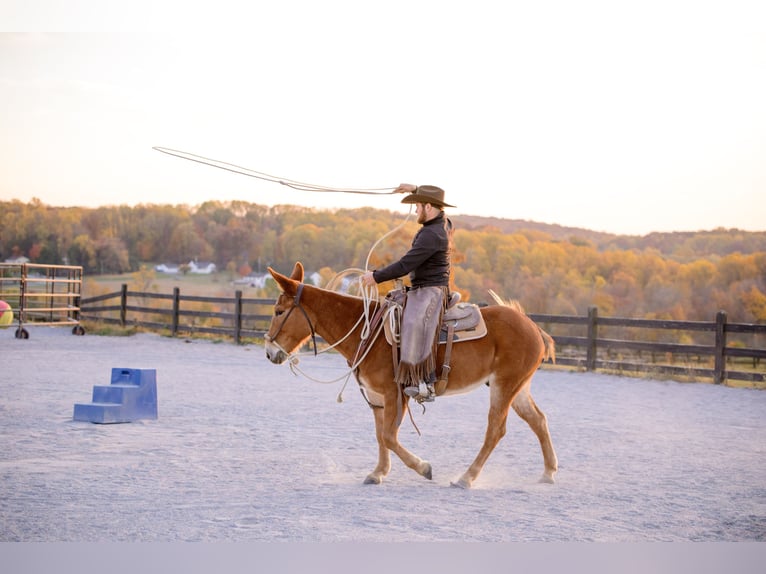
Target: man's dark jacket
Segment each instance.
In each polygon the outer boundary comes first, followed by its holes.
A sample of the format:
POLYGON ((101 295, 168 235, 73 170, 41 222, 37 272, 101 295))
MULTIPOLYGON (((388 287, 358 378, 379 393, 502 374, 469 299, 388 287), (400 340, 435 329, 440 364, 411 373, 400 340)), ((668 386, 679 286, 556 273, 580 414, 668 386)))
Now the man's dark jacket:
POLYGON ((442 211, 438 216, 424 223, 413 239, 411 247, 407 253, 399 260, 383 268, 374 271, 373 275, 377 283, 395 279, 409 274, 411 284, 413 288, 429 286, 449 286, 450 264, 448 227, 451 228, 451 223, 442 211))

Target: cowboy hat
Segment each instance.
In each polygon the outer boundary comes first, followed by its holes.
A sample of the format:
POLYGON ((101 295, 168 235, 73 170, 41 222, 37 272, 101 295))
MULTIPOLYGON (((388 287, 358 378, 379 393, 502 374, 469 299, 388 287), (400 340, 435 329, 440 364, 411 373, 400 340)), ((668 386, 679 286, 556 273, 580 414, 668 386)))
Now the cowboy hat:
POLYGON ((457 207, 444 202, 444 190, 438 187, 430 185, 422 185, 417 187, 415 191, 401 200, 401 203, 417 203, 432 204, 439 207, 457 207))

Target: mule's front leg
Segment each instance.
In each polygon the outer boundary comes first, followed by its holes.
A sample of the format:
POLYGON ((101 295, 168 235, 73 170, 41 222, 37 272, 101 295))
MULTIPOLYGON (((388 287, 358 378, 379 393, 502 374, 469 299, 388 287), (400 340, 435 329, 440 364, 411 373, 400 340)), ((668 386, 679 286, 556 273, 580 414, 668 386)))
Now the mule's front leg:
MULTIPOLYGON (((379 458, 377 467, 365 480, 365 484, 379 484, 384 476, 388 474, 391 466, 389 450, 394 452, 401 459, 404 464, 429 480, 432 479, 432 469, 430 464, 412 453, 402 446, 397 439, 400 421, 396 419, 398 415, 396 405, 387 401, 385 407, 381 409, 375 409, 376 435, 379 447, 379 458)), ((403 403, 400 413, 405 413, 406 403, 403 403)))
POLYGON ((407 407, 408 399, 403 396, 398 410, 396 403, 387 402, 383 414, 383 438, 387 447, 397 455, 405 465, 412 469, 420 475, 430 480, 432 479, 432 469, 431 464, 417 456, 402 446, 398 439, 398 434, 401 422, 405 415, 407 407))
POLYGON ((373 409, 375 424, 376 435, 378 446, 378 462, 376 468, 364 479, 364 484, 380 484, 383 478, 389 473, 391 466, 390 452, 383 437, 383 408, 375 407, 373 409))

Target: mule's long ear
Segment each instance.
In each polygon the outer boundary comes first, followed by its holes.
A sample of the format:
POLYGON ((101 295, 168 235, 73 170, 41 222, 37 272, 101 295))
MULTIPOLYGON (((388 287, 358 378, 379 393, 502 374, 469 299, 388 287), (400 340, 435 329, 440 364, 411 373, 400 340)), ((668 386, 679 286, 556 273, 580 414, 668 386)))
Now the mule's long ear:
POLYGON ((302 264, 298 260, 295 265, 291 275, 291 279, 299 282, 303 282, 304 276, 304 268, 302 264))
POLYGON ((297 290, 297 288, 294 280, 286 276, 281 274, 270 267, 268 267, 268 270, 283 292, 289 295, 294 295, 297 290))
POLYGON ((304 277, 304 268, 300 262, 296 262, 290 278, 279 273, 272 268, 268 267, 269 272, 275 280, 283 292, 289 296, 293 296, 297 291, 297 284, 302 282, 304 277))

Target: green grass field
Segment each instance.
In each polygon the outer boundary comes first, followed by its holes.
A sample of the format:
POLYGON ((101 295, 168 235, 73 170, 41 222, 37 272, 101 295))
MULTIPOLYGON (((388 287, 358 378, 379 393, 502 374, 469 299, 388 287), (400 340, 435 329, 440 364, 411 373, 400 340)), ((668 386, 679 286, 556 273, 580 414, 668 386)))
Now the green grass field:
POLYGON ((169 274, 149 271, 112 275, 98 275, 86 276, 83 280, 82 297, 90 297, 107 293, 120 291, 123 284, 127 284, 129 290, 159 293, 172 293, 174 288, 178 287, 183 295, 222 297, 233 297, 237 290, 241 290, 246 296, 261 297, 262 290, 252 287, 247 284, 236 284, 227 272, 206 275, 202 274, 169 274))

